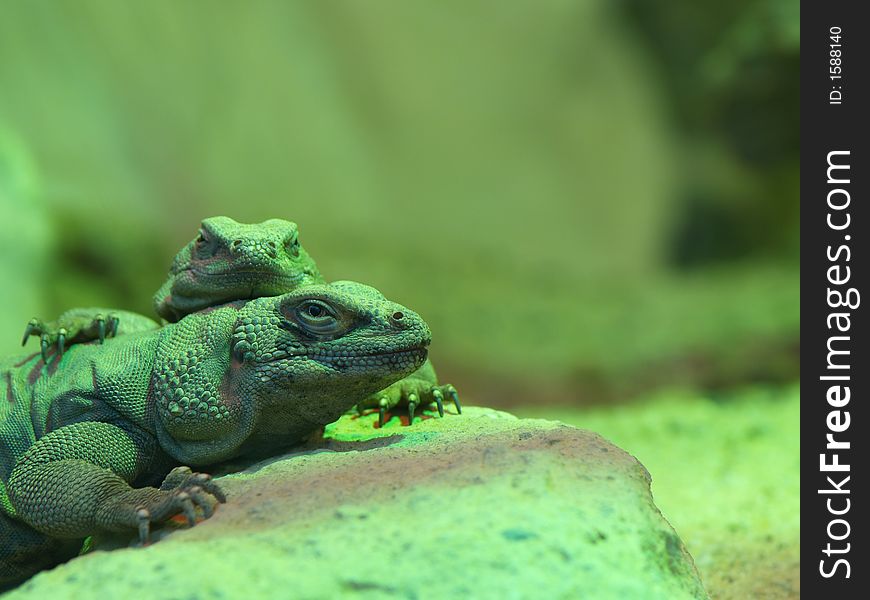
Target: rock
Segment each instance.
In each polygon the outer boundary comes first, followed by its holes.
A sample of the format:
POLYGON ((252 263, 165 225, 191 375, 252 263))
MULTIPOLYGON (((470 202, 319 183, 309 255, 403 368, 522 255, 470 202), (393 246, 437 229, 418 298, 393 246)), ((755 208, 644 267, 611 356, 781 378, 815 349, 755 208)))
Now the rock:
POLYGON ((97 589, 102 597, 207 598, 266 597, 322 598, 524 598, 659 599, 706 598, 692 560, 680 539, 652 502, 649 474, 637 460, 593 433, 551 421, 518 419, 502 412, 468 406, 462 414, 416 421, 413 427, 401 427, 395 417, 382 430, 372 428, 377 416, 345 417, 325 430, 326 440, 219 478, 229 500, 212 518, 191 529, 171 530, 149 547, 92 552, 35 577, 4 599, 83 597, 97 589))

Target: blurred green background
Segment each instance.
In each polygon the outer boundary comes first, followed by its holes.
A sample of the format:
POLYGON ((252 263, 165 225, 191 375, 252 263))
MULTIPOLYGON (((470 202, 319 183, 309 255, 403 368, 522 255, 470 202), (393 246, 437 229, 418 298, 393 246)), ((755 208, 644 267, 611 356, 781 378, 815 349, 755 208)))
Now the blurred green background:
MULTIPOLYGON (((657 460, 666 471, 674 458, 654 453, 676 435, 669 420, 644 438, 620 434, 624 417, 679 398, 705 422, 693 453, 715 434, 707 410, 768 427, 775 452, 791 430, 799 402, 790 382, 798 378, 799 310, 798 82, 799 3, 777 0, 740 0, 729 3, 666 1, 493 1, 153 2, 0 1, 0 273, 4 291, 0 316, 0 351, 16 353, 25 322, 35 315, 49 318, 72 306, 113 306, 152 314, 150 301, 177 250, 195 235, 200 219, 222 213, 245 223, 280 217, 298 222, 304 244, 327 278, 362 280, 421 313, 434 329, 433 358, 442 378, 456 384, 469 402, 559 418, 582 425, 597 414, 597 428, 640 456, 656 477, 657 460)), ((721 561, 704 567, 705 547, 693 541, 693 522, 676 499, 667 513, 690 546, 711 588, 728 589, 721 561)))

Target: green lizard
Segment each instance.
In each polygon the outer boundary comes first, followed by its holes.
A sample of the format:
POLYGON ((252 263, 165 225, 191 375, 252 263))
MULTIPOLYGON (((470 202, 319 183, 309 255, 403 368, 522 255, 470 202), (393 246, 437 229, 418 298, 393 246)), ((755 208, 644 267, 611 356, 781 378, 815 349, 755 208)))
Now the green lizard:
POLYGON ((250 454, 272 454, 333 420, 368 395, 412 373, 425 362, 431 332, 419 315, 386 299, 375 289, 349 281, 307 286, 283 295, 235 302, 195 312, 163 328, 120 336, 99 344, 76 344, 46 363, 39 353, 0 362, 0 589, 75 554, 84 537, 104 531, 138 530, 141 541, 147 541, 151 525, 181 514, 193 526, 198 512, 209 518, 215 504, 226 499, 208 476, 179 465, 199 467, 250 454))
MULTIPOLYGON (((167 322, 175 322, 190 313, 231 301, 284 294, 306 284, 325 283, 315 264, 299 242, 297 224, 284 220, 272 219, 256 225, 240 224, 226 217, 213 217, 203 221, 197 236, 174 257, 167 280, 160 287, 153 300, 156 313, 167 322)), ((65 312, 54 322, 45 323, 35 318, 27 324, 22 345, 33 335, 39 336, 44 359, 52 345, 56 347, 61 356, 68 345, 96 340, 103 341, 106 337, 159 328, 159 324, 150 318, 134 313, 101 308, 76 308, 65 312)))
MULTIPOLYGON (((298 228, 295 223, 279 219, 271 219, 259 224, 241 224, 227 217, 211 217, 202 222, 198 235, 175 256, 167 279, 154 296, 155 311, 167 322, 173 322, 191 313, 229 301, 277 295, 305 286, 325 281, 311 258, 299 242, 298 228)), ((47 359, 49 347, 55 346, 61 356, 67 346, 131 332, 146 331, 160 326, 151 319, 134 313, 94 308, 69 310, 52 323, 44 323, 37 319, 31 320, 25 331, 23 343, 32 335, 40 335, 43 357, 47 359)), ((356 410, 378 409, 379 425, 384 426, 387 411, 398 405, 407 406, 411 424, 417 407, 434 403, 443 417, 443 398, 449 397, 461 413, 458 393, 451 384, 440 385, 431 362, 427 361, 416 373, 360 402, 356 410)))

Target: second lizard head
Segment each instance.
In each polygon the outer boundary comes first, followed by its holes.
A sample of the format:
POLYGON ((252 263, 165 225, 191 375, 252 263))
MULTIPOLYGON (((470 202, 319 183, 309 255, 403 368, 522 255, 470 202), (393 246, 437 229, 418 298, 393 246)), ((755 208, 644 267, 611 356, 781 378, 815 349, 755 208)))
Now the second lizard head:
POLYGON ((175 256, 168 278, 154 296, 155 311, 167 321, 174 322, 186 315, 208 307, 232 301, 259 297, 280 295, 303 285, 324 282, 314 262, 300 244, 297 224, 280 219, 271 219, 258 224, 241 224, 230 218, 220 216, 204 219, 196 237, 175 256))

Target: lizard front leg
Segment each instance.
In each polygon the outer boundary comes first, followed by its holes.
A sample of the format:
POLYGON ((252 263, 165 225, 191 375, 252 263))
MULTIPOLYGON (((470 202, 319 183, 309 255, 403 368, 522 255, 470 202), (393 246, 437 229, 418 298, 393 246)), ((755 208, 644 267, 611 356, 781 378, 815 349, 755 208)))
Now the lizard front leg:
POLYGON ((208 476, 178 469, 172 471, 161 488, 148 487, 134 488, 129 484, 141 475, 148 474, 155 464, 163 461, 157 443, 151 435, 141 431, 101 422, 84 422, 65 426, 39 439, 17 462, 9 478, 9 497, 17 518, 46 535, 56 538, 81 538, 104 531, 138 530, 142 542, 147 541, 151 523, 163 522, 178 514, 184 514, 191 525, 195 522, 197 506, 208 517, 214 504, 225 501, 224 496, 208 476))
POLYGON ((26 326, 21 345, 26 344, 31 335, 40 337, 40 349, 44 362, 49 362, 49 351, 55 347, 58 357, 62 357, 65 350, 71 345, 98 340, 101 345, 107 337, 156 329, 160 326, 154 320, 133 312, 99 308, 73 308, 61 314, 56 320, 45 322, 37 318, 31 319, 26 326))
POLYGON ((461 415, 461 408, 458 393, 452 384, 439 384, 434 368, 428 358, 425 363, 415 372, 367 398, 358 404, 356 408, 360 413, 368 409, 377 409, 379 413, 379 427, 383 427, 386 422, 387 413, 396 406, 407 407, 409 417, 408 424, 412 425, 417 408, 435 404, 440 416, 444 415, 443 404, 445 397, 454 403, 457 413, 461 415))

